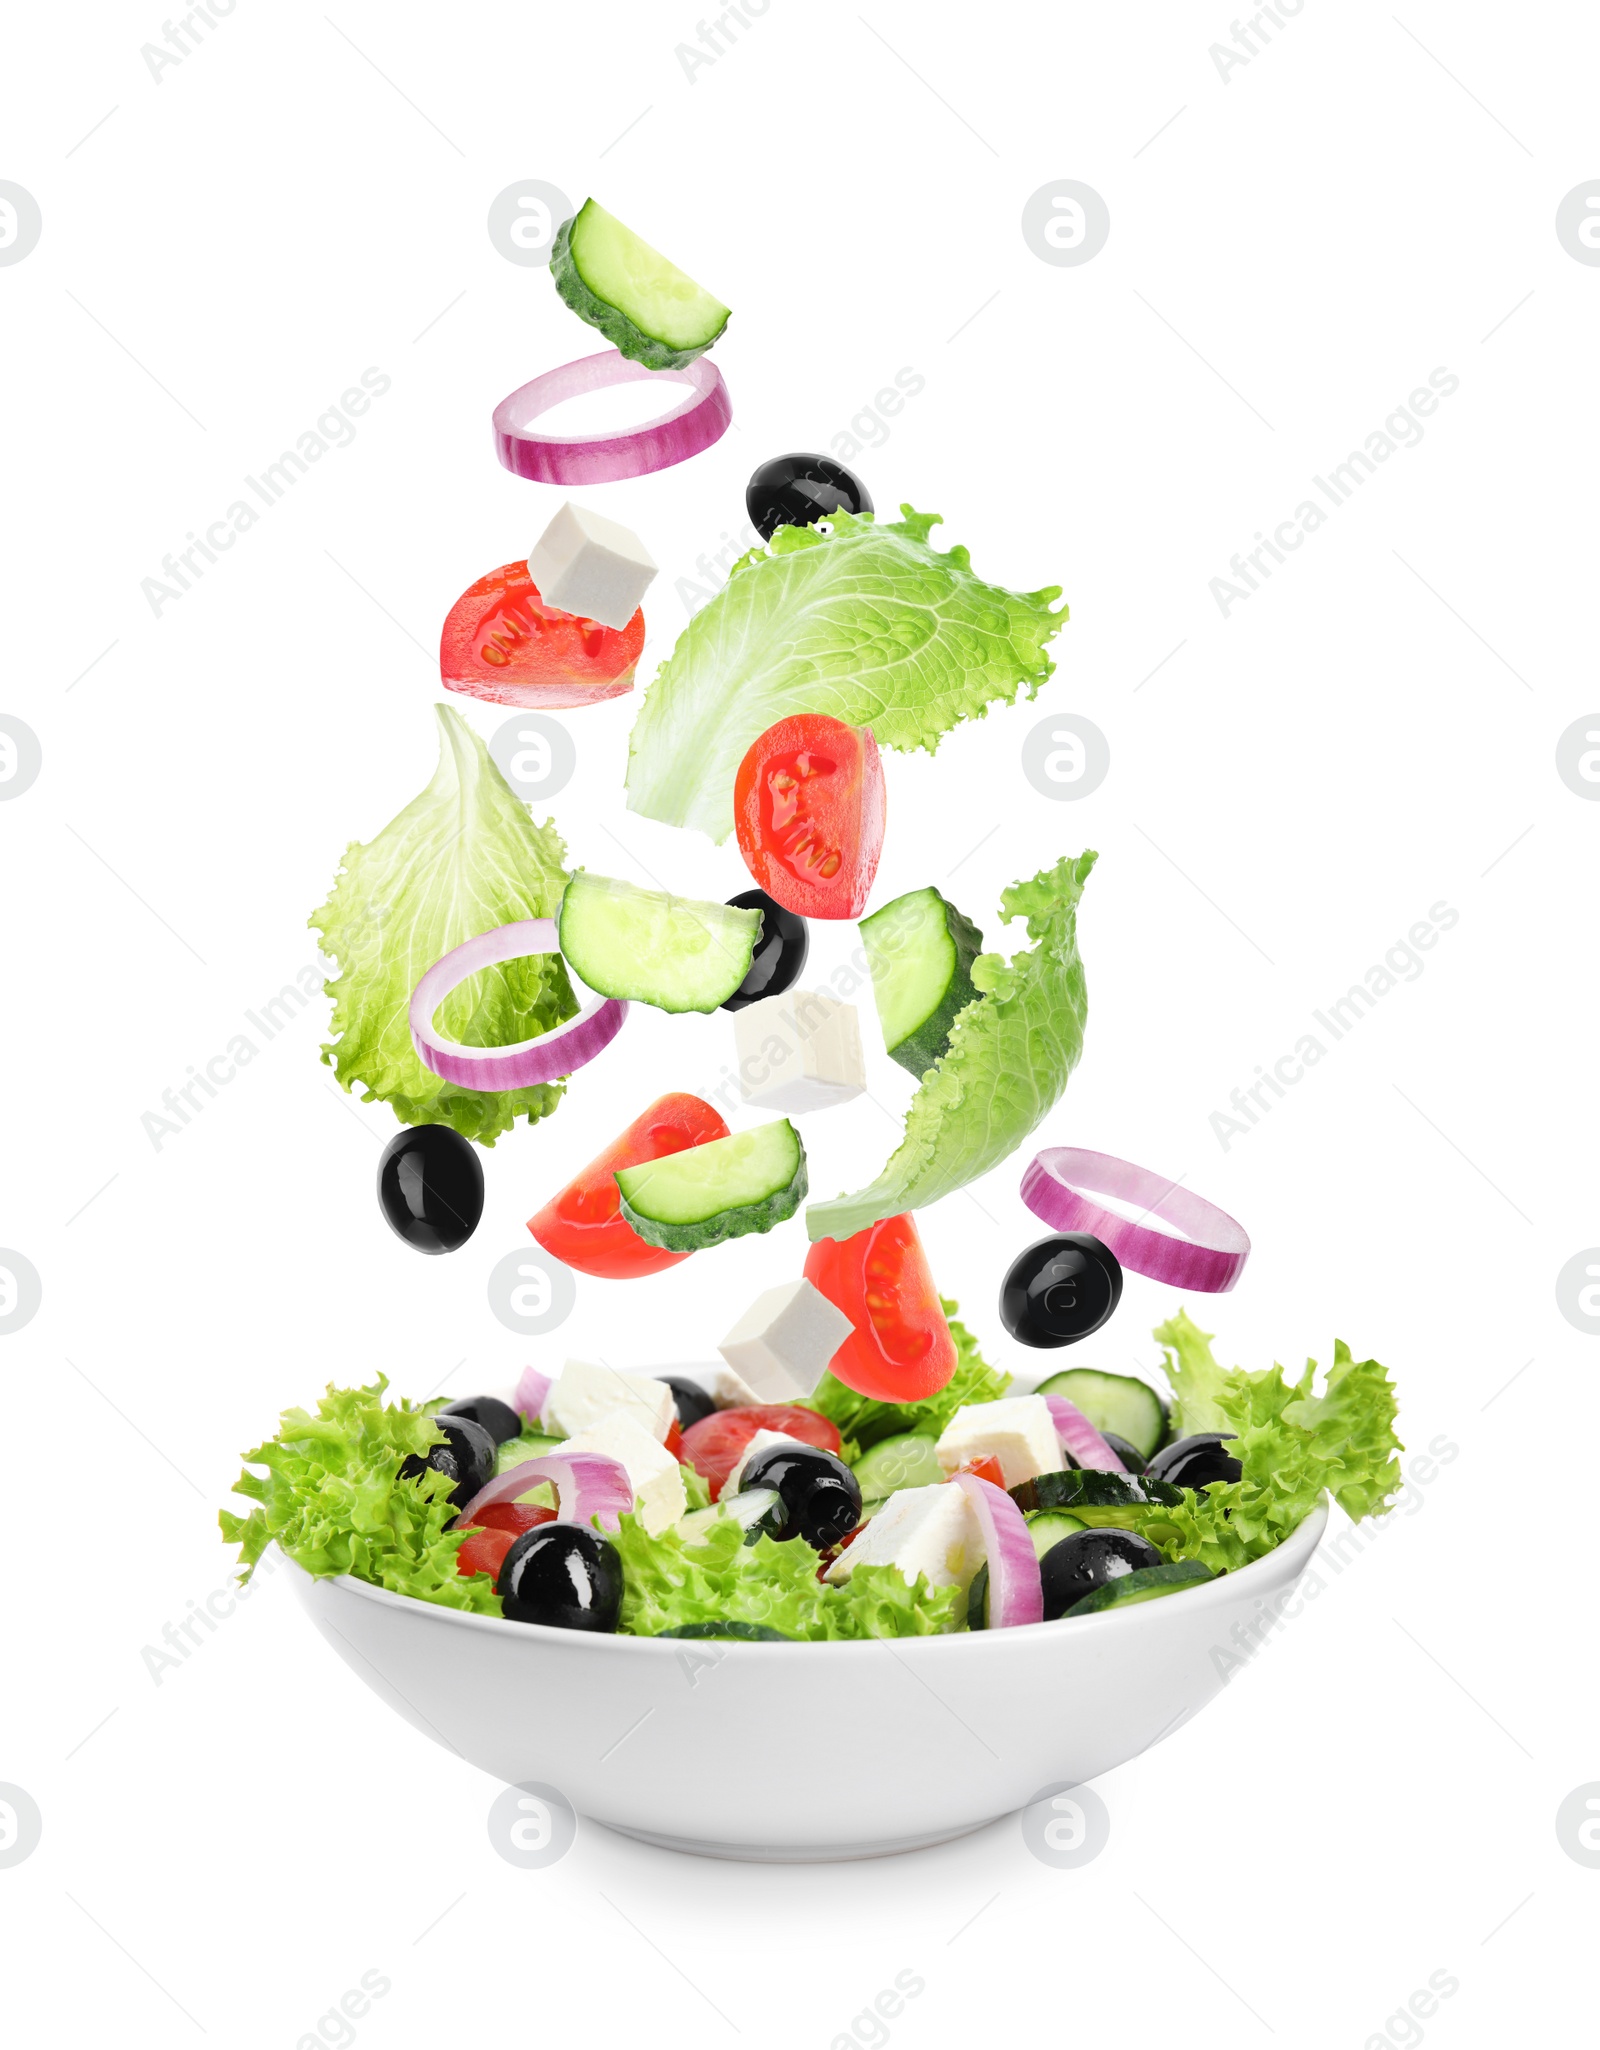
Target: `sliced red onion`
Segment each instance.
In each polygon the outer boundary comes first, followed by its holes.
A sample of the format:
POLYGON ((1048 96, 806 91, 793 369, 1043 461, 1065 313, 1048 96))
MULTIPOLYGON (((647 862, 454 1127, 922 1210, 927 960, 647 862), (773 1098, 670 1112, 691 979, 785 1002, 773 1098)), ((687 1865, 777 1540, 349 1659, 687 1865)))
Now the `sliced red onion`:
POLYGON ((1199 1292, 1224 1293, 1234 1287, 1249 1255, 1250 1241, 1240 1224, 1219 1208, 1162 1176, 1115 1157, 1077 1148, 1050 1148, 1039 1153, 1025 1172, 1020 1193, 1027 1206, 1053 1230, 1087 1232, 1100 1239, 1126 1268, 1160 1282, 1199 1292), (1144 1213, 1168 1222, 1186 1235, 1180 1239, 1130 1220, 1092 1201, 1085 1190, 1142 1206, 1144 1213))
POLYGON ((486 932, 453 949, 431 967, 417 985, 410 1002, 409 1023, 413 1044, 422 1063, 448 1083, 490 1093, 546 1083, 570 1075, 600 1053, 621 1027, 627 1011, 627 1002, 609 998, 599 999, 562 1024, 536 1038, 501 1047, 473 1047, 446 1038, 434 1029, 433 1019, 443 999, 478 970, 536 954, 557 953, 557 927, 551 918, 515 922, 486 932))
POLYGON ((467 1528, 477 1512, 493 1504, 514 1501, 539 1482, 550 1482, 557 1492, 557 1520, 588 1525, 597 1516, 606 1530, 616 1531, 620 1514, 633 1510, 636 1497, 625 1466, 615 1459, 594 1452, 550 1453, 523 1462, 481 1489, 455 1519, 455 1528, 467 1528))
POLYGON ((495 449, 502 466, 523 478, 564 486, 596 485, 650 473, 680 463, 717 442, 731 423, 731 404, 721 373, 703 356, 679 370, 651 370, 609 349, 542 374, 509 395, 493 411, 495 449), (689 388, 678 402, 641 427, 595 434, 544 434, 532 423, 563 401, 614 385, 654 379, 668 380, 689 388))
POLYGON ((528 1421, 538 1424, 552 1384, 549 1377, 530 1365, 522 1370, 515 1392, 513 1406, 528 1421))
POLYGON ((1044 1616, 1040 1565, 1022 1511, 1005 1491, 971 1473, 957 1472, 952 1481, 968 1495, 980 1525, 988 1568, 988 1627, 1004 1627, 1041 1622, 1044 1616))
POLYGON ((1079 1408, 1064 1397, 1049 1393, 1043 1398, 1049 1409, 1060 1445, 1085 1469, 1125 1474, 1127 1469, 1110 1445, 1079 1408))

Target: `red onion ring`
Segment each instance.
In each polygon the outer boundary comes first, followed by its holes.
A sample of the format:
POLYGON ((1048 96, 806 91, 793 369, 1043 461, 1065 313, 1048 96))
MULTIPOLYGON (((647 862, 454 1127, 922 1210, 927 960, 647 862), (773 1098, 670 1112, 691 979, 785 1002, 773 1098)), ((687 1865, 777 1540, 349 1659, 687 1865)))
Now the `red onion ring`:
POLYGON ((502 1047, 472 1047, 446 1038, 434 1030, 433 1017, 446 996, 480 969, 527 956, 558 952, 556 924, 549 918, 507 924, 469 940, 445 955, 426 972, 411 996, 409 1022, 413 1045, 422 1063, 448 1083, 490 1093, 541 1084, 570 1075, 600 1053, 619 1030, 628 1009, 625 1000, 600 999, 549 1032, 529 1040, 502 1047))
POLYGON ((1113 1449, 1081 1410, 1064 1397, 1050 1393, 1044 1397, 1061 1447, 1086 1469, 1124 1474, 1128 1470, 1113 1449))
POLYGON ((495 448, 500 464, 521 478, 563 486, 586 486, 639 476, 675 465, 713 445, 731 424, 731 403, 721 373, 703 356, 681 369, 655 371, 631 361, 613 349, 577 360, 533 379, 501 401, 492 414, 495 448), (566 400, 615 385, 653 379, 669 379, 690 388, 676 404, 638 428, 583 435, 545 435, 533 424, 539 416, 566 400))
POLYGON ((1235 1285, 1250 1253, 1250 1241, 1240 1224, 1217 1206, 1152 1172, 1117 1158, 1084 1149, 1054 1147, 1040 1152, 1026 1170, 1021 1187, 1022 1200, 1053 1230, 1087 1232, 1100 1239, 1126 1268, 1162 1283, 1206 1293, 1225 1293, 1235 1285), (1163 1219, 1187 1235, 1181 1239, 1145 1227, 1091 1201, 1083 1189, 1142 1205, 1146 1214, 1163 1219))
POLYGON ((495 1504, 514 1501, 538 1482, 551 1482, 557 1493, 557 1521, 589 1525, 597 1516, 606 1530, 616 1532, 620 1515, 634 1510, 635 1494, 625 1466, 613 1458, 593 1452, 553 1453, 522 1462, 484 1487, 456 1517, 454 1528, 467 1529, 476 1513, 495 1504))
POLYGON ((1022 1511, 1005 1491, 971 1473, 957 1472, 952 1481, 968 1495, 980 1525, 988 1568, 988 1627, 1007 1627, 1041 1622, 1044 1616, 1040 1565, 1022 1511))
POLYGON ((550 1377, 530 1365, 524 1368, 518 1380, 512 1405, 524 1419, 538 1425, 552 1384, 550 1377))

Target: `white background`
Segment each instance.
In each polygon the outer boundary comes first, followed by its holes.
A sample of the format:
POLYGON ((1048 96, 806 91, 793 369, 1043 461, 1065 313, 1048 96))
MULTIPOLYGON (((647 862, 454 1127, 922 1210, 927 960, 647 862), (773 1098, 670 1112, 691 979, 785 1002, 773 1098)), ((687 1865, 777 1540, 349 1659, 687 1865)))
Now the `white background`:
MULTIPOLYGON (((0 705, 40 735, 40 781, 0 813, 6 882, 8 1110, 0 1235, 43 1275, 43 1310, 0 1348, 11 1436, 0 1772, 40 1804, 40 1849, 0 1875, 6 2010, 16 2040, 297 2045, 367 1969, 393 1984, 355 2028, 363 2046, 497 2037, 830 2045, 902 1969, 928 1987, 889 2027, 895 2043, 1155 2028, 1194 2044, 1367 2044, 1435 1970, 1460 1979, 1425 2040, 1501 2043, 1574 1990, 1599 1878, 1561 1851, 1556 1805, 1599 1773, 1587 1587, 1594 1344, 1558 1314, 1555 1273, 1594 1240, 1592 808, 1556 778, 1557 736, 1593 708, 1594 362, 1599 279, 1556 241, 1558 200, 1600 170, 1592 112, 1600 27, 1576 5, 1521 22, 1490 6, 1313 1, 1224 84, 1208 51, 1227 10, 776 5, 691 83, 673 49, 696 25, 668 9, 244 5, 155 83, 139 50, 162 26, 136 8, 32 9, 10 26, 0 169, 41 203, 40 246, 3 270, 6 658, 0 705), (484 1279, 534 1208, 660 1088, 714 1085, 730 1022, 642 1015, 552 1120, 494 1148, 480 1233, 452 1260, 419 1260, 379 1220, 371 1180, 391 1114, 350 1105, 318 1062, 320 999, 158 1152, 139 1121, 314 955, 305 925, 349 840, 370 838, 432 772, 437 628, 459 590, 528 547, 559 499, 493 462, 487 416, 503 393, 596 340, 486 236, 490 200, 525 176, 597 196, 735 307, 718 352, 737 429, 687 466, 591 495, 657 554, 642 683, 685 622, 673 585, 739 524, 748 470, 780 449, 826 445, 906 365, 927 384, 858 465, 879 504, 939 510, 982 574, 1071 600, 1047 698, 954 733, 935 759, 893 757, 880 897, 936 880, 990 931, 1000 888, 1086 843, 1102 850, 1080 919, 1092 1004, 1085 1060, 1045 1133, 1179 1174, 1246 1222, 1256 1251, 1236 1294, 1192 1306, 1230 1360, 1328 1358, 1335 1332, 1397 1374, 1412 1453, 1441 1436, 1460 1453, 1197 1722, 1101 1783, 1112 1838, 1084 1871, 1040 1866, 1010 1820, 941 1850, 877 1864, 772 1870, 678 1860, 589 1826, 555 1869, 518 1872, 487 1841, 490 1783, 389 1716, 271 1582, 157 1684, 141 1652, 226 1580, 214 1509, 280 1408, 381 1368, 412 1395, 510 1378, 528 1351, 489 1314, 484 1279), (139 587, 372 365, 393 379, 360 428, 158 619, 139 587), (1460 389, 1258 593, 1223 618, 1207 587, 1441 365, 1460 389), (1290 1096, 1224 1150, 1208 1120, 1440 899, 1460 922, 1290 1096), (1078 804, 1037 796, 1020 775, 1021 742, 1051 706, 1088 715, 1110 739, 1110 777, 1078 804), (1106 196, 1110 243, 1081 269, 1041 263, 1018 226, 1028 195, 1069 176, 1106 196)), ((586 1284, 552 1354, 702 1358, 753 1291, 798 1268, 799 1224, 640 1286, 586 1284)), ((629 700, 569 715, 580 770, 552 808, 575 860, 722 898, 744 884, 737 855, 622 810, 629 700)), ((937 1275, 998 1358, 997 1277, 1033 1234, 1010 1166, 922 1219, 937 1275)), ((829 1194, 876 1171, 894 1127, 866 1102, 809 1121, 815 1188, 829 1194)), ((1177 1299, 1131 1276, 1118 1318, 1084 1354, 1128 1370, 1177 1299)), ((852 1729, 846 1701, 811 1755, 722 1768, 821 1775, 852 1729)), ((877 1053, 872 1092, 897 1113, 911 1082, 877 1053)), ((848 952, 844 927, 818 936, 815 976, 848 952)))

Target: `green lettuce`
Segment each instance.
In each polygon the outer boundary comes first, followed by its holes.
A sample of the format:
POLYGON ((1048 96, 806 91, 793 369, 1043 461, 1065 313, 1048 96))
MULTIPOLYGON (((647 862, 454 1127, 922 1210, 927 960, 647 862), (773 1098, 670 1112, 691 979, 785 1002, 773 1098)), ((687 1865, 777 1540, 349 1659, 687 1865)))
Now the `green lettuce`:
POLYGON ((836 1425, 844 1442, 842 1456, 852 1465, 863 1450, 889 1436, 915 1431, 937 1438, 962 1405, 997 1400, 1009 1385, 1010 1375, 987 1366, 971 1333, 958 1319, 956 1302, 940 1298, 959 1357, 950 1382, 934 1396, 922 1402, 899 1404, 877 1401, 855 1392, 827 1371, 805 1405, 817 1410, 836 1425))
POLYGON ((880 747, 933 750, 952 726, 1025 689, 1033 697, 1054 668, 1043 650, 1067 615, 1050 609, 1058 586, 1021 595, 973 576, 966 549, 934 550, 927 537, 940 518, 902 506, 902 521, 879 524, 868 515, 832 514, 826 535, 814 527, 785 527, 735 564, 726 587, 694 616, 642 699, 630 742, 629 808, 669 824, 693 827, 720 841, 732 830, 734 777, 745 752, 764 731, 788 714, 821 713, 872 731, 880 747))
POLYGON ((981 1176, 1011 1155, 1058 1101, 1081 1052, 1087 1007, 1085 979, 1077 944, 1076 907, 1097 854, 1087 851, 1004 891, 1001 916, 1008 921, 1024 915, 1033 947, 1008 962, 996 953, 979 954, 970 973, 982 995, 958 1014, 946 1052, 924 1076, 908 1110, 903 1141, 876 1181, 861 1191, 807 1207, 809 1238, 845 1239, 886 1217, 926 1207, 981 1176))
MULTIPOLYGON (((308 921, 341 972, 324 986, 334 1002, 333 1039, 321 1052, 345 1089, 363 1085, 366 1101, 386 1101, 404 1124, 442 1123, 488 1146, 523 1114, 532 1123, 555 1109, 564 1086, 558 1083, 485 1094, 443 1082, 420 1062, 412 1045, 407 1014, 412 991, 427 969, 456 945, 502 924, 554 915, 565 883, 564 844, 551 825, 539 828, 496 768, 483 744, 453 709, 441 704, 439 764, 430 785, 367 845, 351 844, 329 899, 308 921)), ((479 973, 444 1001, 437 1014, 439 1030, 463 1043, 493 1047, 536 1037, 575 1014, 578 1007, 560 957, 529 956, 479 973)))
POLYGON ((225 1510, 218 1517, 225 1541, 237 1544, 246 1581, 270 1541, 312 1575, 348 1574, 400 1594, 478 1613, 502 1613, 492 1582, 484 1576, 460 1577, 456 1559, 464 1534, 446 1530, 454 1514, 447 1478, 434 1473, 396 1485, 400 1464, 409 1454, 424 1453, 442 1438, 429 1408, 383 1402, 387 1381, 381 1374, 373 1384, 355 1389, 328 1389, 314 1415, 296 1407, 283 1413, 278 1436, 244 1455, 246 1467, 233 1491, 256 1504, 244 1518, 225 1510))
POLYGON ((965 1602, 960 1588, 932 1588, 920 1575, 913 1586, 892 1566, 859 1568, 843 1586, 828 1586, 817 1579, 818 1553, 802 1538, 778 1542, 764 1534, 749 1546, 733 1518, 717 1519, 697 1544, 688 1545, 672 1530, 652 1539, 635 1515, 624 1515, 613 1541, 622 1557, 624 1592, 619 1628, 626 1633, 654 1636, 689 1623, 762 1623, 792 1638, 810 1641, 934 1635, 958 1628, 965 1602))

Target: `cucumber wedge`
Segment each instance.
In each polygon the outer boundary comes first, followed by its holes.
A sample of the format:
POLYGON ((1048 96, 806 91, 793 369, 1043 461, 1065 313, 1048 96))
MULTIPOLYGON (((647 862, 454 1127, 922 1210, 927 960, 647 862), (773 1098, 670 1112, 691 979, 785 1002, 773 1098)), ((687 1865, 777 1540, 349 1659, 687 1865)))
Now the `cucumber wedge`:
POLYGON ((952 1026, 960 1010, 980 996, 969 971, 982 946, 982 933, 932 886, 896 898, 860 923, 886 1048, 891 1057, 919 1078, 947 1051, 952 1026))
POLYGON ((657 370, 681 369, 703 353, 723 334, 731 311, 590 198, 574 217, 560 225, 551 251, 550 268, 558 293, 575 314, 593 326, 627 358, 657 370))
POLYGON ((1204 1583, 1214 1577, 1212 1570, 1198 1561, 1189 1560, 1138 1569, 1101 1586, 1066 1610, 1062 1619, 1075 1618, 1134 1605, 1167 1596, 1204 1583))
POLYGON ((1045 1509, 1061 1509, 1075 1514, 1098 1509, 1114 1509, 1157 1504, 1175 1506, 1183 1500, 1181 1490, 1154 1478, 1076 1468, 1038 1475, 1008 1491, 1024 1513, 1045 1509))
POLYGON ((791 1122, 784 1119, 616 1172, 622 1216, 641 1239, 670 1251, 690 1252, 743 1235, 766 1232, 795 1214, 808 1192, 805 1150, 791 1122))
POLYGON ((1061 1371, 1039 1384, 1037 1394, 1057 1394, 1070 1400, 1100 1432, 1118 1435, 1134 1447, 1144 1462, 1149 1460, 1168 1435, 1167 1409, 1155 1390, 1137 1378, 1084 1368, 1061 1371))
POLYGON ((1088 1527, 1081 1517, 1064 1511, 1045 1509, 1026 1515, 1025 1521, 1037 1557, 1042 1559, 1046 1551, 1063 1538, 1088 1527))
POLYGON ((898 1490, 942 1483, 947 1478, 935 1451, 935 1439, 928 1434, 908 1432, 882 1439, 859 1456, 853 1469, 862 1492, 863 1504, 878 1504, 898 1490))
POLYGON ((744 983, 762 929, 763 914, 757 910, 677 897, 579 869, 568 882, 558 914, 559 949, 566 962, 587 986, 605 997, 642 1001, 671 1013, 713 1012, 744 983))

